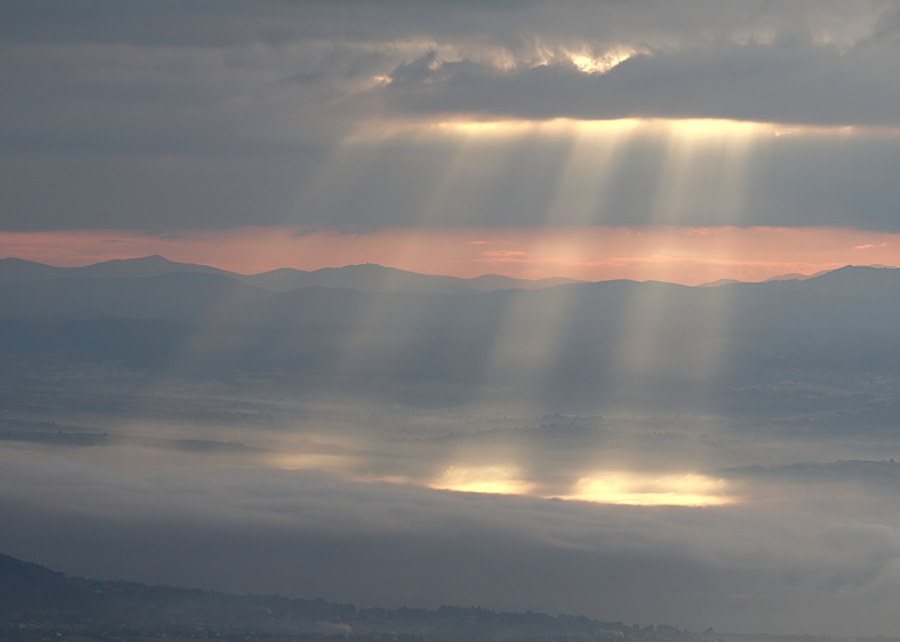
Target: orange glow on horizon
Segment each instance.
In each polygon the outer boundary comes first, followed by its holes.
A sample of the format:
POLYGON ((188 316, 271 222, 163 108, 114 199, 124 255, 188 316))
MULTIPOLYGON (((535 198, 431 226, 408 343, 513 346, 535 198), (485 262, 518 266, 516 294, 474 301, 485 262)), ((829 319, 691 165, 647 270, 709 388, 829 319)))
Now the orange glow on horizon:
POLYGON ((756 281, 788 273, 809 274, 850 264, 900 266, 900 235, 839 228, 705 227, 663 225, 642 227, 424 228, 389 228, 361 235, 331 230, 305 231, 292 228, 247 228, 214 232, 191 232, 175 236, 152 236, 132 232, 104 231, 0 233, 0 257, 14 257, 61 266, 81 266, 103 261, 159 254, 173 261, 204 264, 241 273, 257 273, 283 267, 309 270, 370 262, 415 272, 469 278, 489 273, 532 279, 560 276, 591 281, 615 279, 659 280, 692 285, 723 279, 756 281))

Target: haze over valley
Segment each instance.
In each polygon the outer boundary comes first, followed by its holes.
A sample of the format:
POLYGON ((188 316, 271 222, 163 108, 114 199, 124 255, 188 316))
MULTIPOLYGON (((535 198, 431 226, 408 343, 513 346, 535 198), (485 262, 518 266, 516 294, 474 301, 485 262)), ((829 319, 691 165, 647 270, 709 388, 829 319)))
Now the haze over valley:
MULTIPOLYGON (((899 270, 850 266, 809 279, 699 287, 619 281, 486 291, 443 279, 362 266, 334 271, 340 287, 263 288, 238 275, 150 258, 69 270, 3 260, 2 364, 4 408, 0 423, 4 510, 15 526, 0 535, 2 549, 76 574, 249 593, 278 593, 385 607, 487 604, 499 609, 578 613, 630 622, 671 622, 694 629, 752 630, 760 611, 777 623, 780 613, 810 613, 805 630, 834 631, 829 610, 851 608, 866 613, 890 608, 871 593, 890 577, 896 550, 890 518, 900 477, 896 442, 899 270), (643 309, 652 301, 652 315, 623 317, 622 310, 643 309)), ((848 634, 873 634, 857 619, 848 634)))
POLYGON ((900 180, 900 4, 889 0, 639 0, 438 0, 208 0, 123 3, 117 0, 7 0, 0 9, 0 622, 0 635, 17 639, 322 639, 661 642, 759 642, 809 634, 827 640, 900 637, 900 180))

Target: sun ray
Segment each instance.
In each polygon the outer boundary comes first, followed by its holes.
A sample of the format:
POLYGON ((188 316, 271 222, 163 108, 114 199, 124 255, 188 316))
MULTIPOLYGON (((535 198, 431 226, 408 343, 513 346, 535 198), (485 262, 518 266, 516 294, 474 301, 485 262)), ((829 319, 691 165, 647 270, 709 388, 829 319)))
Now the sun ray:
MULTIPOLYGON (((419 218, 414 222, 414 229, 433 227, 443 221, 452 220, 459 222, 474 221, 493 206, 492 184, 504 180, 521 180, 522 170, 518 163, 536 150, 543 149, 549 137, 555 139, 556 124, 529 123, 511 128, 487 125, 440 126, 431 130, 430 135, 442 139, 443 144, 452 144, 451 158, 422 207, 419 218)), ((389 344, 383 337, 373 341, 364 331, 352 332, 345 342, 342 361, 350 365, 372 351, 372 345, 377 344, 382 348, 374 358, 384 362, 403 352, 406 347, 424 339, 421 328, 413 327, 395 336, 397 342, 389 344)), ((377 317, 378 312, 373 308, 363 311, 359 326, 366 328, 384 326, 377 317)), ((391 262, 402 263, 415 248, 399 248, 391 262)))
MULTIPOLYGON (((738 224, 743 203, 747 159, 754 139, 769 132, 769 127, 756 124, 701 120, 661 123, 659 132, 665 151, 650 224, 654 226, 667 226, 668 233, 654 238, 642 251, 646 255, 677 258, 680 252, 679 236, 686 232, 681 222, 694 219, 698 213, 708 218, 714 227, 738 224)), ((677 368, 682 382, 699 377, 708 379, 718 361, 717 349, 721 344, 718 340, 726 325, 727 303, 718 291, 705 292, 701 304, 707 306, 702 328, 692 328, 694 338, 707 334, 712 341, 703 343, 703 349, 679 351, 677 363, 667 362, 660 343, 664 331, 675 321, 669 318, 676 299, 684 295, 676 287, 660 285, 635 288, 627 309, 623 311, 614 363, 622 387, 627 388, 632 399, 648 395, 651 380, 662 375, 674 376, 673 368, 677 368)), ((719 252, 727 255, 729 249, 720 243, 719 252)))
MULTIPOLYGON (((421 342, 427 331, 425 321, 429 311, 420 308, 410 309, 409 314, 416 316, 420 323, 413 323, 413 318, 409 316, 407 326, 401 330, 390 328, 387 319, 393 316, 396 311, 392 306, 378 307, 376 298, 364 303, 358 311, 358 317, 351 321, 339 347, 339 371, 344 372, 362 372, 373 364, 400 362, 414 345, 421 342)), ((415 140, 421 145, 440 145, 443 149, 444 164, 430 173, 431 189, 424 191, 429 195, 419 204, 420 218, 414 222, 413 229, 437 224, 441 202, 453 191, 453 181, 469 170, 469 163, 475 154, 470 136, 444 132, 439 129, 430 131, 415 130, 415 140), (439 140, 433 140, 436 134, 439 140)), ((401 245, 394 250, 394 256, 387 264, 403 264, 405 259, 413 250, 401 245)), ((402 130, 394 135, 405 140, 408 133, 402 130)), ((371 141, 365 140, 354 144, 370 145, 371 141)), ((398 181, 403 179, 403 171, 397 173, 398 181)), ((385 282, 384 289, 390 289, 390 284, 385 282)))
MULTIPOLYGON (((550 230, 565 225, 580 227, 595 225, 602 221, 606 194, 615 160, 638 126, 638 121, 624 120, 601 124, 568 123, 560 134, 571 138, 571 150, 560 172, 555 191, 542 224, 550 230)), ((536 308, 532 297, 524 295, 514 298, 506 311, 489 358, 488 379, 497 379, 504 374, 515 373, 520 382, 530 387, 545 385, 551 375, 564 343, 577 292, 570 288, 557 291, 551 304, 536 308)), ((528 253, 534 256, 562 256, 574 263, 584 260, 589 250, 589 238, 569 236, 565 244, 560 246, 558 236, 547 233, 528 248, 528 253)), ((534 403, 539 403, 539 397, 533 396, 534 403)), ((531 410, 540 413, 540 408, 536 407, 531 410)))

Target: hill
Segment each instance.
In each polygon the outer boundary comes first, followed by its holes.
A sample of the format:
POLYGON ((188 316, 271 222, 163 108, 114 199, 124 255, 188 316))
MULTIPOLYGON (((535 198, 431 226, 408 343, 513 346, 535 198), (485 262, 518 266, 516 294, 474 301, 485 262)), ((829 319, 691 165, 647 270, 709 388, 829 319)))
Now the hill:
MULTIPOLYGON (((646 631, 617 622, 601 622, 580 616, 552 616, 540 613, 504 613, 478 607, 402 608, 397 609, 359 608, 351 604, 337 604, 318 599, 300 599, 274 595, 239 596, 201 590, 146 585, 139 583, 70 577, 0 553, 0 638, 7 641, 70 640, 225 638, 245 640, 265 636, 267 640, 330 639, 352 635, 357 640, 435 641, 440 640, 495 641, 550 638, 569 635, 582 640, 649 640, 646 631)), ((670 635, 652 635, 653 640, 686 639, 675 627, 663 627, 670 635)))
POLYGON ((445 276, 427 275, 373 264, 351 265, 338 268, 327 268, 311 271, 283 268, 257 274, 245 275, 204 265, 171 261, 161 256, 156 255, 141 258, 113 260, 82 267, 57 267, 16 258, 0 259, 0 283, 29 282, 52 279, 117 278, 150 278, 172 273, 206 274, 223 276, 242 283, 275 292, 285 292, 311 286, 329 287, 376 292, 395 292, 461 294, 507 289, 539 289, 564 284, 581 282, 572 279, 554 278, 535 280, 519 279, 497 275, 486 275, 469 279, 445 276))
MULTIPOLYGON (((757 413, 763 410, 751 391, 764 382, 799 378, 838 381, 893 380, 900 354, 900 269, 847 267, 811 279, 690 287, 664 283, 623 281, 566 284, 535 290, 499 290, 468 293, 372 291, 318 285, 277 293, 218 274, 170 273, 157 276, 50 279, 0 283, 0 368, 14 374, 28 368, 112 360, 159 375, 230 379, 246 372, 271 372, 361 382, 446 382, 468 395, 485 385, 500 386, 593 411, 633 394, 662 408, 687 408, 712 393, 718 404, 757 413), (623 377, 635 357, 640 368, 623 377)), ((896 420, 895 406, 883 404, 865 411, 879 424, 896 420)), ((774 404, 819 408, 809 397, 768 397, 774 404)))

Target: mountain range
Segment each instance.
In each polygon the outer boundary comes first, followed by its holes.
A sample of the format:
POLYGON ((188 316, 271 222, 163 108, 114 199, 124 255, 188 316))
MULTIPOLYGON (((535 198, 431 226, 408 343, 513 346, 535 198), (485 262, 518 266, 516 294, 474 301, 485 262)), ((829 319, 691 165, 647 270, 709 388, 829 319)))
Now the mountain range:
MULTIPOLYGON (((88 278, 146 278, 175 273, 217 275, 273 292, 285 292, 311 286, 329 287, 374 292, 398 292, 448 294, 461 294, 505 290, 535 290, 588 281, 559 277, 536 279, 522 279, 494 274, 489 274, 467 279, 441 275, 427 275, 369 263, 308 271, 291 268, 280 268, 256 274, 242 274, 205 265, 172 261, 158 255, 139 258, 110 260, 82 267, 59 267, 13 257, 0 259, 0 283, 25 282, 48 280, 88 278)), ((823 276, 832 270, 822 270, 810 275, 795 273, 774 276, 762 281, 802 281, 823 276)), ((719 279, 697 287, 714 287, 748 282, 730 279, 719 279)), ((891 269, 881 265, 868 267, 891 269)))
POLYGON ((427 276, 371 265, 308 272, 278 271, 247 277, 203 266, 172 263, 158 256, 78 268, 57 268, 10 258, 0 261, 0 357, 8 363, 115 360, 131 365, 219 376, 245 369, 289 371, 323 375, 466 382, 530 382, 558 393, 596 397, 599 389, 612 396, 635 390, 636 374, 623 378, 621 366, 636 355, 646 363, 639 380, 661 395, 679 396, 698 381, 735 387, 773 378, 776 372, 829 372, 836 376, 892 370, 900 360, 900 269, 849 266, 807 279, 692 287, 666 283, 624 281, 570 282, 538 288, 538 284, 495 277, 469 280, 427 276), (510 284, 520 289, 478 290, 510 284))
POLYGON ((13 258, 0 259, 0 318, 64 320, 119 318, 156 320, 207 325, 237 324, 283 327, 369 323, 402 327, 496 324, 512 305, 522 325, 539 326, 564 307, 567 325, 576 325, 585 314, 595 325, 616 316, 634 300, 657 299, 655 312, 667 314, 665 326, 690 328, 679 323, 727 301, 731 323, 762 317, 778 310, 777 324, 835 325, 888 331, 895 325, 893 317, 883 317, 878 311, 893 312, 900 289, 900 269, 850 266, 802 279, 776 278, 759 283, 727 283, 713 287, 622 280, 587 282, 559 278, 534 281, 491 275, 468 279, 420 274, 369 264, 305 272, 287 268, 254 275, 242 275, 207 266, 172 262, 156 255, 139 259, 116 260, 78 268, 56 267, 13 258), (821 307, 838 306, 823 316, 821 307))
POLYGON ((23 282, 52 279, 107 278, 113 277, 146 278, 175 273, 217 275, 274 292, 284 292, 310 286, 333 287, 363 291, 437 293, 460 294, 507 289, 538 289, 582 281, 560 277, 532 280, 490 274, 468 279, 446 276, 426 275, 373 264, 351 265, 338 268, 325 268, 313 271, 304 271, 291 268, 281 268, 257 274, 245 275, 204 265, 175 262, 157 255, 140 258, 107 261, 83 267, 57 267, 16 258, 0 259, 0 283, 23 282))
MULTIPOLYGON (((358 608, 351 604, 330 603, 320 599, 302 599, 273 595, 236 595, 202 590, 147 585, 135 582, 100 580, 68 576, 42 566, 0 554, 0 640, 28 642, 43 640, 105 640, 208 639, 285 641, 353 638, 362 641, 396 640, 406 642, 451 640, 511 642, 539 634, 545 639, 598 639, 612 638, 639 642, 669 638, 617 622, 601 622, 581 616, 553 616, 541 613, 500 613, 478 607, 402 608, 389 610, 381 608, 358 608)), ((693 642, 695 636, 689 637, 668 625, 659 631, 676 635, 678 642, 693 642)))

